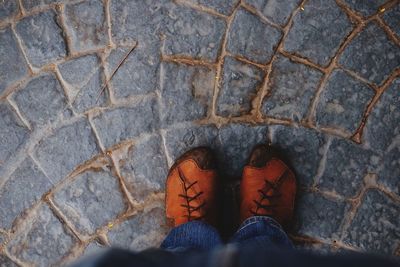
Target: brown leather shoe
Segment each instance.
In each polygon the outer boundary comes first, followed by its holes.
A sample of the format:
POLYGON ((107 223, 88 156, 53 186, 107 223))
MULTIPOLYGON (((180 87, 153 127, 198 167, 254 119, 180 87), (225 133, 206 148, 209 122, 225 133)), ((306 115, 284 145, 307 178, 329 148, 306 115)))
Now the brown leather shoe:
POLYGON ((216 221, 216 207, 217 177, 216 166, 212 152, 208 148, 200 147, 189 151, 179 158, 171 168, 166 183, 166 217, 173 221, 173 225, 177 226, 184 223, 195 220, 202 220, 210 224, 215 225, 216 221))
POLYGON ((241 185, 241 192, 240 221, 242 222, 252 216, 268 216, 278 221, 280 224, 285 225, 290 222, 293 214, 295 196, 296 192, 296 181, 294 173, 291 170, 279 157, 275 149, 268 145, 259 145, 252 152, 249 162, 244 168, 241 185))

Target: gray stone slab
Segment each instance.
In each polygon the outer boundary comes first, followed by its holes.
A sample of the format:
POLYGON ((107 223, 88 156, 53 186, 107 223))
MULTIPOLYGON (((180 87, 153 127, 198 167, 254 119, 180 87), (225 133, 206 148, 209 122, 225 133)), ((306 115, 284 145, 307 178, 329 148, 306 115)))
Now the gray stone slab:
POLYGON ((53 61, 58 60, 66 56, 66 45, 64 39, 62 30, 58 24, 57 14, 54 11, 50 10, 23 19, 17 23, 16 28, 17 33, 21 37, 28 59, 33 66, 40 67, 53 61))
POLYGON ((282 26, 287 23, 290 16, 296 7, 298 7, 301 1, 302 0, 246 0, 245 2, 257 9, 267 18, 273 22, 278 24, 282 26))
POLYGON ((363 135, 364 143, 373 149, 382 153, 390 147, 393 148, 400 137, 400 78, 397 78, 386 90, 382 95, 371 112, 366 123, 363 135))
POLYGON ((159 246, 169 231, 166 220, 164 208, 156 207, 142 212, 141 212, 129 219, 111 229, 108 235, 108 239, 112 246, 115 247, 128 248, 132 250, 139 251, 153 247, 159 247, 159 246))
POLYGON ((55 182, 58 182, 71 172, 79 165, 90 159, 100 151, 91 128, 87 120, 82 119, 72 124, 61 127, 56 130, 49 136, 40 141, 35 150, 34 156, 39 162, 50 179, 55 182))
POLYGON ((400 129, 399 125, 400 121, 400 79, 398 78, 389 86, 378 101, 367 120, 364 132, 364 139, 367 145, 378 151, 382 152, 391 146, 395 145, 396 141, 400 135, 400 129))
POLYGON ((79 57, 68 60, 63 63, 58 65, 61 75, 64 81, 65 81, 72 86, 77 87, 77 89, 87 83, 91 76, 95 72, 98 67, 99 69, 101 63, 98 57, 94 54, 90 54, 83 56, 79 57))
POLYGON ((296 200, 295 223, 295 230, 298 234, 317 238, 321 238, 334 240, 339 238, 342 224, 343 224, 344 216, 349 207, 345 202, 329 200, 318 194, 314 193, 301 193, 296 200))
POLYGON ((0 4, 0 19, 4 19, 10 16, 12 16, 18 13, 19 9, 18 1, 16 0, 8 0, 6 1, 2 1, 0 4))
POLYGON ((110 170, 102 171, 95 171, 89 170, 80 174, 54 194, 54 201, 56 205, 69 220, 74 224, 78 231, 85 234, 93 234, 99 227, 104 226, 110 221, 114 219, 125 210, 125 206, 123 197, 117 178, 111 174, 110 170))
POLYGON ((165 142, 168 154, 171 158, 174 161, 180 157, 184 153, 193 148, 203 146, 211 147, 213 149, 217 149, 218 139, 218 130, 215 126, 211 125, 191 125, 186 127, 177 129, 172 128, 167 130, 165 137, 165 142))
POLYGON ((400 205, 394 202, 388 197, 378 190, 369 190, 366 194, 360 207, 358 208, 357 213, 345 235, 344 242, 360 248, 365 251, 372 251, 384 254, 393 254, 400 243, 400 223, 399 219, 400 209, 400 205))
MULTIPOLYGON (((63 0, 22 0, 22 1, 24 8, 29 9, 31 9, 35 7, 41 7, 50 4, 60 2, 63 0)), ((65 2, 72 1, 70 0, 65 0, 65 2)))
POLYGON ((146 197, 155 192, 160 192, 165 190, 165 183, 168 171, 167 160, 164 151, 161 137, 157 135, 158 136, 152 136, 136 143, 134 146, 130 147, 127 157, 119 161, 120 172, 122 176, 128 184, 127 186, 135 200, 140 201, 144 201, 146 197))
POLYGON ((148 1, 136 0, 119 0, 117 1, 111 1, 110 6, 110 11, 112 30, 112 37, 115 42, 119 43, 137 41, 141 42, 147 40, 155 41, 160 39, 158 37, 164 24, 166 15, 168 15, 170 7, 175 6, 169 0, 152 0, 148 1))
POLYGON ((101 114, 93 119, 94 124, 101 140, 106 147, 110 147, 122 141, 135 138, 144 133, 150 133, 156 130, 159 126, 159 113, 156 100, 152 99, 147 99, 139 102, 135 105, 130 107, 121 107, 105 111, 101 114))
POLYGON ((21 164, 9 178, 0 190, 0 227, 4 229, 10 229, 14 220, 25 210, 30 207, 41 198, 43 194, 49 190, 52 186, 52 184, 49 179, 45 176, 36 164, 35 164, 29 156, 21 164))
POLYGON ((397 34, 398 38, 400 38, 400 4, 397 4, 391 9, 385 12, 383 16, 382 16, 384 20, 395 33, 397 34))
POLYGON ((361 189, 364 177, 369 173, 375 173, 380 163, 380 159, 379 155, 370 150, 365 149, 353 142, 341 139, 334 139, 330 145, 326 158, 325 168, 320 178, 318 186, 324 191, 336 192, 337 193, 348 198, 357 196, 356 195, 361 189))
POLYGON ((19 265, 15 264, 11 259, 10 260, 7 256, 0 254, 0 267, 16 267, 19 265))
POLYGON ((382 164, 378 173, 379 181, 395 193, 400 194, 400 163, 399 159, 400 149, 400 85, 400 79, 396 79, 386 90, 378 101, 375 107, 368 118, 364 131, 363 142, 365 142, 367 146, 382 154, 382 164))
POLYGON ((197 120, 206 117, 208 108, 211 103, 214 89, 215 75, 215 71, 204 67, 180 65, 173 63, 163 63, 161 66, 161 114, 161 118, 163 125, 169 125, 177 122, 197 120))
POLYGON ((335 70, 329 78, 320 96, 316 112, 316 122, 318 126, 326 127, 337 128, 347 131, 348 133, 352 133, 357 129, 361 122, 363 115, 366 110, 367 106, 370 102, 375 94, 374 90, 365 84, 353 78, 341 70, 335 70))
POLYGON ((355 0, 344 0, 345 3, 352 9, 364 16, 370 16, 378 12, 379 11, 379 7, 383 5, 383 4, 388 1, 384 0, 365 1, 355 0))
POLYGON ((201 13, 193 9, 181 6, 177 6, 170 9, 168 19, 166 21, 164 30, 166 37, 163 47, 164 48, 163 52, 168 55, 180 55, 198 59, 202 59, 210 61, 216 61, 222 42, 226 26, 225 20, 221 18, 204 13, 201 13))
POLYGON ((231 53, 242 56, 252 61, 259 63, 264 64, 270 61, 274 53, 278 43, 282 36, 282 32, 278 29, 260 20, 261 19, 242 8, 236 12, 228 37, 227 50, 231 53))
POLYGON ((280 55, 274 62, 272 67, 272 71, 269 77, 268 90, 268 95, 263 99, 262 112, 267 115, 278 118, 287 119, 291 119, 295 121, 300 121, 305 118, 309 109, 312 100, 315 95, 322 76, 321 72, 302 64, 296 63, 280 55))
POLYGON ((298 54, 309 59, 314 62, 321 65, 327 65, 333 57, 341 44, 352 29, 351 23, 344 12, 337 6, 334 0, 313 0, 306 3, 303 10, 294 17, 293 24, 284 42, 284 49, 289 52, 298 54))
POLYGON ((151 42, 139 42, 132 53, 131 52, 122 65, 118 68, 123 59, 127 56, 131 49, 127 47, 120 47, 113 50, 107 60, 108 73, 113 73, 117 69, 111 81, 113 89, 114 96, 119 99, 153 92, 157 89, 159 89, 160 61, 161 56, 159 47, 155 44, 151 42))
POLYGON ((105 107, 108 101, 108 89, 104 87, 106 83, 104 72, 100 60, 96 55, 92 54, 69 60, 59 65, 59 69, 62 77, 70 86, 70 97, 73 107, 78 113, 85 112, 95 107, 105 107), (100 96, 100 92, 104 88, 103 93, 100 96))
POLYGON ((28 70, 26 62, 19 48, 15 37, 9 27, 0 31, 0 58, 2 59, 0 62, 0 96, 6 88, 22 78, 28 74, 28 70), (12 64, 9 63, 12 62, 12 64))
POLYGON ((241 177, 243 168, 246 164, 252 150, 258 144, 264 144, 268 142, 267 134, 268 130, 266 126, 253 126, 249 124, 229 124, 221 128, 219 132, 218 159, 220 173, 227 176, 236 178, 241 177))
POLYGON ((106 18, 102 0, 89 0, 81 3, 66 5, 65 8, 65 21, 71 35, 72 41, 72 49, 75 51, 81 51, 99 48, 103 47, 108 44, 108 38, 106 18))
POLYGON ((358 34, 346 48, 339 59, 339 63, 346 68, 354 71, 364 78, 376 84, 382 84, 385 79, 400 65, 400 49, 391 41, 383 30, 376 23, 370 22, 362 32, 358 34))
POLYGON ((326 138, 321 134, 313 130, 302 128, 294 128, 283 126, 271 126, 269 128, 272 134, 272 144, 278 148, 288 163, 294 170, 299 187, 307 187, 312 185, 320 163, 323 153, 323 147, 326 142, 326 138))
POLYGON ((15 236, 15 238, 9 242, 7 249, 13 256, 30 265, 46 266, 53 265, 59 265, 58 262, 70 251, 76 240, 69 231, 67 231, 58 219, 54 215, 48 206, 42 205, 35 213, 32 219, 26 224, 21 233, 15 236))
POLYGON ((236 60, 230 57, 226 57, 223 66, 223 77, 222 84, 217 101, 217 108, 216 113, 221 116, 228 117, 234 117, 249 114, 252 108, 252 101, 256 96, 262 84, 264 76, 264 72, 260 69, 252 65, 246 64, 236 60))
POLYGON ((399 137, 396 144, 394 141, 394 145, 390 147, 384 155, 382 160, 382 164, 378 172, 378 182, 385 186, 391 191, 396 194, 400 196, 400 156, 399 158, 400 152, 400 141, 399 137))
POLYGON ((21 89, 15 92, 13 98, 19 109, 23 117, 27 119, 31 125, 43 125, 53 121, 66 107, 67 100, 64 94, 64 92, 59 82, 54 75, 46 73, 34 78, 30 81, 21 89))
POLYGON ((199 4, 208 8, 210 8, 224 15, 230 15, 233 11, 234 7, 236 6, 239 1, 240 0, 215 0, 211 1, 207 0, 188 0, 193 3, 199 4))
POLYGON ((10 106, 5 103, 0 103, 0 159, 0 171, 8 159, 17 152, 17 151, 26 141, 29 137, 29 130, 24 126, 22 122, 13 111, 10 106))

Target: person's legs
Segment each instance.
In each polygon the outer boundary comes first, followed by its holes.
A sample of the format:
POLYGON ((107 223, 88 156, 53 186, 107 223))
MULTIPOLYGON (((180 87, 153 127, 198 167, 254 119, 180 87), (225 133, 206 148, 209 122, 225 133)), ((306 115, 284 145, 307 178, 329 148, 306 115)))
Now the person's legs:
POLYGON ((229 242, 232 243, 237 243, 240 245, 249 245, 251 244, 257 247, 266 248, 278 247, 281 248, 293 248, 293 245, 289 238, 282 228, 279 223, 270 217, 264 216, 254 216, 245 220, 234 235, 229 242))
POLYGON ((209 250, 214 248, 219 245, 222 245, 221 237, 216 229, 212 226, 204 222, 198 221, 193 221, 180 225, 172 229, 159 248, 166 249, 172 251, 180 251, 192 249, 195 250, 209 250))

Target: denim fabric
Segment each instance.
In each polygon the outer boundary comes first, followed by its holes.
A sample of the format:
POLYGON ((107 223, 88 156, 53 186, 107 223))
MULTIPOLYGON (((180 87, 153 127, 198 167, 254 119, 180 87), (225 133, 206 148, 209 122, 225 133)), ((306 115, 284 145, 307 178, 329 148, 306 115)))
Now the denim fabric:
POLYGON ((176 251, 182 251, 191 249, 200 250, 209 250, 219 245, 222 245, 222 241, 220 236, 218 232, 215 228, 210 225, 200 221, 193 221, 178 226, 171 230, 171 231, 163 242, 160 247, 164 249, 176 251))
MULTIPOLYGON (((292 248, 293 246, 288 237, 277 222, 270 217, 262 216, 255 216, 244 221, 229 243, 238 243, 239 245, 245 245, 254 244, 264 248, 273 247, 279 247, 292 248)), ((176 251, 181 251, 194 249, 197 250, 209 250, 223 244, 219 234, 215 228, 203 222, 197 221, 192 221, 174 228, 168 235, 161 245, 161 248, 176 251)))
POLYGON ((282 248, 294 248, 292 243, 278 222, 271 218, 266 216, 253 216, 244 221, 238 230, 231 239, 229 243, 237 243, 240 245, 254 245, 258 247, 267 248, 277 247, 282 248))

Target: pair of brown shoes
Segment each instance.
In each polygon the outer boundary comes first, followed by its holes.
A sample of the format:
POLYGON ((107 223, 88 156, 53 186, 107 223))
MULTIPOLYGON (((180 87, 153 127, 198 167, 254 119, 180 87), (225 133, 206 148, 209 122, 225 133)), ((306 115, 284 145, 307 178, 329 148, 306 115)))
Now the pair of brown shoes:
MULTIPOLYGON (((167 179, 166 192, 166 216, 173 221, 174 226, 195 220, 201 220, 216 226, 217 210, 217 188, 219 181, 214 158, 210 148, 200 147, 189 151, 179 158, 171 168, 167 179)), ((279 157, 275 150, 269 145, 259 145, 252 151, 248 164, 244 167, 240 189, 240 223, 252 216, 268 216, 273 218, 283 225, 287 224, 292 218, 296 188, 296 181, 293 172, 279 157)))

